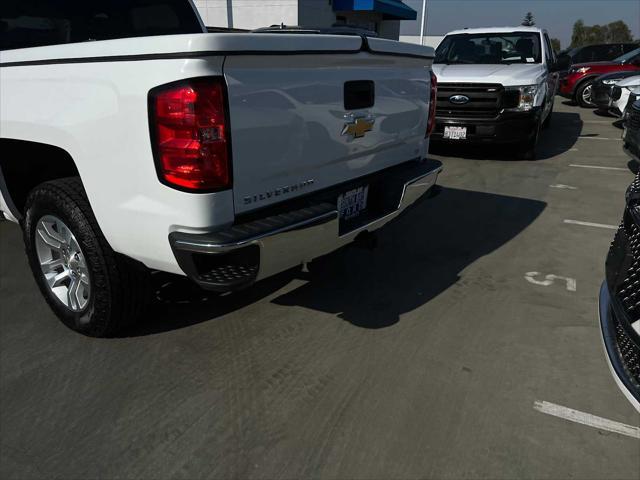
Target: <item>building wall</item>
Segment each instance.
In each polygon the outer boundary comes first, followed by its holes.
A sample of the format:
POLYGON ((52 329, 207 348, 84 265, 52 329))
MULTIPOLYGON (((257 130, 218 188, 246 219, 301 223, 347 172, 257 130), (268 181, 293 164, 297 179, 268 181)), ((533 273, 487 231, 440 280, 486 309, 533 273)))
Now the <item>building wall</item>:
POLYGON ((298 0, 298 20, 297 24, 301 26, 326 27, 332 26, 336 21, 336 15, 332 7, 331 1, 327 0, 298 0))
POLYGON ((333 12, 331 0, 193 0, 206 26, 221 27, 230 27, 250 30, 262 27, 281 24, 320 27, 330 27, 337 23, 337 17, 345 17, 346 23, 364 28, 373 29, 378 25, 378 32, 381 37, 397 40, 400 34, 400 20, 382 20, 382 14, 370 12, 333 12))
POLYGON ((298 0, 194 0, 206 26, 229 27, 244 29, 252 29, 280 24, 293 25, 298 25, 298 0))
POLYGON ((397 40, 399 39, 400 31, 400 20, 384 20, 379 23, 379 29, 378 34, 383 38, 397 40))

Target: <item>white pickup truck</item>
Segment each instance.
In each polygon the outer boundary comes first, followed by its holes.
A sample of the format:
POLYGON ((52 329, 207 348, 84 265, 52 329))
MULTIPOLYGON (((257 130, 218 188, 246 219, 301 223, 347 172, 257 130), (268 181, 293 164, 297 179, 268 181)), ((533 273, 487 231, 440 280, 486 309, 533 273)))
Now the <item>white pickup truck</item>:
POLYGON ((439 80, 436 125, 433 140, 448 142, 506 144, 512 146, 520 158, 533 159, 542 128, 550 124, 558 81, 556 58, 547 31, 534 27, 517 26, 467 29, 454 31, 447 34, 437 49, 434 64, 434 71, 439 80))
POLYGON ((89 336, 107 336, 141 314, 150 269, 185 275, 204 288, 222 292, 233 291, 337 249, 364 233, 377 230, 426 193, 435 183, 442 164, 426 158, 434 117, 436 83, 431 68, 434 49, 357 35, 298 33, 208 33, 190 0, 108 0, 61 1, 7 0, 1 4, 0 33, 0 209, 5 217, 22 225, 28 261, 41 291, 56 314, 68 326, 89 336))

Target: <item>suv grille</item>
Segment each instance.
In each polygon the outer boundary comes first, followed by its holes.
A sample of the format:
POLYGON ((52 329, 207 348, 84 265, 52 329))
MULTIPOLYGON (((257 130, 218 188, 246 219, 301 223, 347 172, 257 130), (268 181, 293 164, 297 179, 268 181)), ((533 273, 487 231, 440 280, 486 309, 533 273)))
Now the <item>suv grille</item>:
POLYGON ((640 386, 640 337, 633 329, 632 324, 640 320, 640 218, 634 210, 637 206, 634 202, 634 198, 640 194, 640 175, 639 173, 629 190, 628 197, 631 201, 625 212, 623 222, 616 235, 607 260, 607 281, 614 302, 621 307, 618 311, 621 315, 615 319, 616 343, 625 368, 635 382, 640 386))
POLYGON ((620 355, 625 368, 637 385, 640 384, 640 348, 636 345, 622 325, 618 322, 616 322, 615 329, 617 345, 620 355))
POLYGON ((640 228, 633 222, 629 222, 628 227, 622 226, 625 230, 628 238, 627 255, 631 255, 632 258, 631 263, 626 272, 622 272, 621 281, 616 285, 615 292, 618 298, 622 303, 632 322, 640 320, 640 228))
POLYGON ((507 91, 501 84, 452 83, 438 83, 437 110, 437 116, 451 118, 486 118, 491 119, 497 117, 502 109, 518 106, 519 98, 519 91, 507 91), (460 105, 453 104, 449 99, 455 95, 464 95, 470 99, 467 103, 460 105))

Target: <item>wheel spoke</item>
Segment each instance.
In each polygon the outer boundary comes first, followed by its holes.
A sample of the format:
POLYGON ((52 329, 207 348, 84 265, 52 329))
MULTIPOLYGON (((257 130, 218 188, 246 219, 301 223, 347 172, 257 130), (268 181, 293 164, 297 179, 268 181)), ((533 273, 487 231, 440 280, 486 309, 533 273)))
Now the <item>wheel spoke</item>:
POLYGON ((56 259, 52 259, 41 262, 41 266, 43 270, 43 272, 48 273, 53 271, 64 264, 64 260, 62 258, 58 258, 56 259))
POLYGON ((76 297, 78 301, 79 309, 83 309, 87 304, 91 289, 89 280, 88 276, 82 274, 78 279, 79 287, 78 288, 76 297))
POLYGON ((80 310, 80 302, 78 297, 78 293, 80 282, 78 278, 72 278, 71 282, 69 286, 68 292, 69 306, 74 310, 80 310))
POLYGON ((77 241, 74 237, 69 238, 68 246, 69 244, 69 250, 74 254, 82 251, 77 241))
POLYGON ((70 230, 65 225, 60 222, 57 222, 58 228, 61 234, 64 239, 64 243, 70 248, 72 248, 72 244, 75 244, 75 248, 79 250, 75 238, 70 230))
POLYGON ((56 233, 51 227, 51 225, 48 225, 44 222, 40 222, 37 229, 37 232, 43 241, 50 247, 59 252, 62 248, 63 244, 65 244, 65 240, 56 233))
POLYGON ((80 254, 79 258, 79 262, 78 265, 81 272, 81 273, 86 274, 88 274, 88 267, 84 256, 80 254))
POLYGON ((49 285, 51 289, 61 286, 64 281, 71 277, 68 269, 63 271, 64 272, 58 273, 52 272, 46 275, 45 276, 49 285))

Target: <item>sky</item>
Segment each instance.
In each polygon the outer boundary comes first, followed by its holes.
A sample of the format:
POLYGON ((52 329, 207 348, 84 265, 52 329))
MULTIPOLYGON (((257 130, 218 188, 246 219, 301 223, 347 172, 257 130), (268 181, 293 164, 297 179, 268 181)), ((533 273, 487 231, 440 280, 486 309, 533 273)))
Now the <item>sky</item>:
MULTIPOLYGON (((569 45, 574 22, 579 19, 583 19, 586 25, 604 24, 621 19, 625 21, 632 31, 634 38, 640 38, 640 0, 427 0, 427 26, 426 35, 442 35, 452 30, 467 27, 508 26, 519 25, 526 12, 530 11, 534 14, 536 25, 549 31, 551 37, 559 38, 564 49, 569 45)), ((402 0, 418 12, 418 21, 401 21, 401 35, 419 35, 422 4, 422 0, 402 0)))

